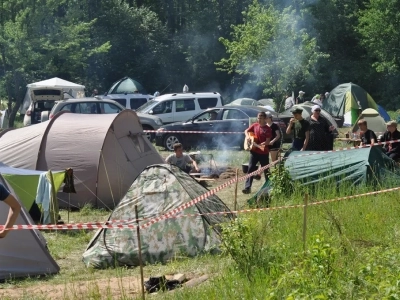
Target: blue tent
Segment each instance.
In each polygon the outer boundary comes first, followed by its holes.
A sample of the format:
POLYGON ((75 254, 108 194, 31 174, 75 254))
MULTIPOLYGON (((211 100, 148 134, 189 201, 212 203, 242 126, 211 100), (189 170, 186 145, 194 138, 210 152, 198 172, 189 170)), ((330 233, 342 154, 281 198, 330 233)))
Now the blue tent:
POLYGON ((391 119, 391 118, 384 108, 382 106, 378 105, 377 104, 378 108, 378 111, 379 113, 385 121, 386 122, 390 121, 391 119))

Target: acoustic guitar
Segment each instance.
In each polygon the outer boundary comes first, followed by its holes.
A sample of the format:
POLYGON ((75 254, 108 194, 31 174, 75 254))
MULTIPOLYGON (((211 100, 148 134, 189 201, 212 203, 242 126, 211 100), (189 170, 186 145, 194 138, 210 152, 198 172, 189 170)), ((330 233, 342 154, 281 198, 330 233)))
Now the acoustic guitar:
POLYGON ((254 133, 252 132, 248 132, 248 134, 249 138, 245 137, 244 145, 244 149, 247 151, 250 151, 255 149, 256 148, 261 149, 263 152, 265 148, 265 145, 261 145, 257 143, 257 138, 256 138, 254 133))

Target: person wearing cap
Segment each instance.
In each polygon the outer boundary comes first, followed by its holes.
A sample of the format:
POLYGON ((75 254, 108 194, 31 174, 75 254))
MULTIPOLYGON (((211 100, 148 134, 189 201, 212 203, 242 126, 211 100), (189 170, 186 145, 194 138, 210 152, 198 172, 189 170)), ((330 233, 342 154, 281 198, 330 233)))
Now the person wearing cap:
POLYGON ((322 104, 323 99, 320 97, 324 96, 323 97, 325 96, 322 94, 318 95, 316 95, 312 100, 312 102, 316 104, 322 108, 323 102, 322 104))
POLYGON ((306 150, 309 141, 310 133, 310 125, 307 120, 303 119, 302 115, 303 109, 299 107, 293 107, 291 111, 294 117, 290 119, 289 125, 285 133, 291 134, 293 130, 293 139, 292 148, 293 150, 302 151, 306 150))
POLYGON ((307 146, 307 150, 318 151, 333 150, 328 148, 330 144, 328 140, 328 135, 335 129, 334 126, 329 126, 328 122, 321 114, 321 107, 318 105, 314 105, 312 108, 312 114, 307 120, 310 125, 310 135, 309 133, 310 138, 307 146))
POLYGON ((328 99, 330 93, 329 92, 325 92, 325 99, 328 99))
POLYGON ((8 228, 11 228, 14 224, 20 212, 21 208, 21 206, 14 196, 11 195, 9 191, 5 188, 3 184, 0 183, 0 201, 4 202, 6 204, 10 207, 7 219, 4 225, 4 229, 0 230, 0 238, 5 238, 6 236, 9 232, 8 228))
MULTIPOLYGON (((386 122, 387 127, 387 131, 384 134, 381 140, 381 142, 386 142, 391 141, 400 140, 400 133, 397 128, 397 122, 393 120, 392 120, 387 123, 386 122)), ((388 143, 384 145, 384 149, 387 155, 391 158, 396 161, 400 161, 400 142, 395 142, 393 143, 388 143)))
MULTIPOLYGON (((266 112, 262 111, 258 113, 257 118, 258 122, 251 125, 245 132, 246 139, 250 140, 250 133, 254 134, 256 142, 261 146, 265 146, 263 150, 255 146, 250 152, 250 156, 248 166, 248 170, 247 174, 254 172, 257 168, 257 163, 260 163, 261 167, 265 166, 269 164, 269 145, 272 135, 271 128, 267 124, 266 116, 267 117, 266 112)), ((241 191, 245 194, 251 193, 251 188, 253 180, 253 175, 246 180, 244 189, 241 191)), ((264 172, 265 179, 267 180, 267 175, 268 171, 267 168, 264 172)))
POLYGON ((373 130, 368 129, 367 121, 364 119, 360 119, 357 124, 360 130, 361 143, 360 146, 364 146, 369 145, 373 146, 377 140, 376 134, 372 131, 373 130))
POLYGON ((296 99, 296 104, 300 104, 305 102, 305 100, 304 96, 305 92, 301 91, 300 90, 299 95, 296 99))

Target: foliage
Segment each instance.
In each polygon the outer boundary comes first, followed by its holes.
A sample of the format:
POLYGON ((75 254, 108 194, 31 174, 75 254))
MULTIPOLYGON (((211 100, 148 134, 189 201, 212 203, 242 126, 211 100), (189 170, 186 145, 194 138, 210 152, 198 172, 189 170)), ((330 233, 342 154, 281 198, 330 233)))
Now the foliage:
POLYGON ((290 196, 293 192, 295 187, 295 185, 293 181, 290 176, 289 170, 285 168, 283 163, 279 163, 275 168, 271 168, 270 171, 271 173, 269 177, 272 183, 272 187, 271 195, 276 198, 282 197, 283 198, 290 196))
POLYGON ((269 220, 263 216, 253 215, 253 216, 242 218, 237 218, 229 223, 222 225, 222 250, 224 254, 228 254, 234 261, 239 271, 251 281, 254 279, 255 269, 261 269, 268 272, 271 263, 275 258, 277 254, 267 243, 269 220))
POLYGON ((244 24, 233 25, 232 40, 224 38, 219 39, 226 48, 230 58, 223 58, 218 64, 220 70, 249 76, 251 81, 263 88, 264 94, 268 95, 272 94, 279 101, 283 100, 283 96, 290 91, 292 86, 301 84, 312 77, 312 70, 317 61, 326 56, 319 52, 315 38, 311 37, 304 27, 302 28, 299 21, 300 17, 293 8, 287 7, 281 13, 272 6, 264 6, 255 0, 244 14, 244 24))

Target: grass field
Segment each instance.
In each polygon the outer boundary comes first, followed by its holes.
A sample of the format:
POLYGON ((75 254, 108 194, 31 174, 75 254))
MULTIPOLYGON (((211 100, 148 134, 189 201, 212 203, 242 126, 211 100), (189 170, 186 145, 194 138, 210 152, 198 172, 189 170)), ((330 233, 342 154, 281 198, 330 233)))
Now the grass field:
MULTIPOLYGON (((306 243, 303 243, 304 212, 302 208, 287 209, 240 215, 237 221, 225 228, 223 254, 212 256, 207 254, 194 258, 178 258, 164 265, 153 265, 144 267, 145 278, 152 275, 183 273, 196 277, 207 273, 211 278, 195 288, 185 288, 146 297, 165 299, 353 299, 400 299, 400 247, 397 242, 400 237, 400 210, 399 191, 385 194, 335 202, 322 205, 307 207, 307 220, 306 243)), ((140 298, 138 284, 139 268, 124 268, 96 270, 86 268, 80 259, 94 231, 70 231, 43 232, 51 253, 61 268, 60 274, 40 278, 10 279, 0 285, 0 299, 131 299, 140 298)), ((75 222, 106 221, 109 211, 85 207, 78 212, 61 211, 63 221, 75 222)), ((204 153, 212 153, 218 166, 232 166, 241 169, 241 164, 247 162, 248 153, 237 151, 220 152, 200 150, 204 153)), ((345 188, 339 190, 329 185, 320 185, 310 198, 310 202, 368 191, 369 187, 360 187, 357 191, 345 188)), ((304 190, 296 190, 290 197, 281 196, 272 200, 271 206, 280 206, 304 203, 304 190)), ((232 210, 235 186, 231 185, 217 194, 232 210)), ((241 193, 243 183, 239 183, 238 208, 247 207, 248 196, 241 193)), ((258 191, 264 180, 254 181, 253 191, 258 191)), ((170 153, 158 149, 163 158, 170 153)), ((212 188, 224 181, 219 180, 208 187, 212 188)), ((341 147, 346 145, 339 142, 334 146, 341 147)))

